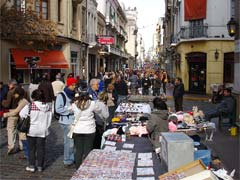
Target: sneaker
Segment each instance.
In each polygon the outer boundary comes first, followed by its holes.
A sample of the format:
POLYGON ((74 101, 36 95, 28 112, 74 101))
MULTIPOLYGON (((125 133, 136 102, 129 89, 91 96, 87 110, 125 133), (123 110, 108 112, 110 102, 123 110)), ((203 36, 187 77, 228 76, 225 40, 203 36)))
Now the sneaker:
POLYGON ((41 167, 37 167, 37 171, 40 172, 44 171, 43 170, 43 168, 41 167))
POLYGON ((33 167, 27 166, 26 169, 26 171, 33 172, 35 172, 35 168, 33 167))

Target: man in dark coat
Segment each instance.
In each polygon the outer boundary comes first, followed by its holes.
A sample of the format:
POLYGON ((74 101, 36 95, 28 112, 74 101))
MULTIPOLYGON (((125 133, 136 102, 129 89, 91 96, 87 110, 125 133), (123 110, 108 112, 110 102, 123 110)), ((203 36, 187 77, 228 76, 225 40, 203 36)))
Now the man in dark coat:
POLYGON ((149 95, 149 89, 151 85, 151 82, 148 76, 148 74, 145 74, 143 79, 142 80, 142 94, 145 95, 149 95))
POLYGON ((154 73, 154 76, 152 80, 152 86, 153 92, 153 96, 159 96, 160 94, 160 90, 162 82, 156 73, 155 75, 154 73))
POLYGON ((174 86, 173 95, 175 106, 175 110, 176 112, 181 111, 183 111, 183 103, 184 87, 184 83, 183 85, 182 80, 180 77, 176 77, 178 78, 175 78, 175 82, 174 86))
POLYGON ((118 105, 122 102, 127 100, 128 92, 128 87, 126 82, 125 81, 123 76, 119 78, 121 79, 114 84, 115 88, 115 90, 118 96, 118 100, 117 105, 118 105))
POLYGON ((221 102, 216 106, 216 108, 209 111, 205 113, 205 117, 206 121, 210 121, 212 117, 217 117, 222 114, 226 114, 231 113, 234 111, 235 105, 235 101, 231 93, 231 88, 225 88, 223 92, 223 98, 221 102))

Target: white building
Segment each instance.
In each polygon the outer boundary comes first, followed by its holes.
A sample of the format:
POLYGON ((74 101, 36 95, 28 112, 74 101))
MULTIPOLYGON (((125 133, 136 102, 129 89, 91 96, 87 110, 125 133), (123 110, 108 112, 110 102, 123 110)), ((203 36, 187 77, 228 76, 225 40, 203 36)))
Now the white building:
POLYGON ((137 48, 138 44, 137 39, 137 34, 138 30, 137 25, 137 19, 138 13, 136 7, 134 8, 130 8, 130 6, 127 10, 126 8, 125 11, 127 18, 128 21, 126 29, 127 30, 128 38, 128 42, 126 44, 126 48, 128 52, 131 56, 131 58, 129 60, 129 67, 132 68, 136 68, 136 59, 138 55, 137 48))

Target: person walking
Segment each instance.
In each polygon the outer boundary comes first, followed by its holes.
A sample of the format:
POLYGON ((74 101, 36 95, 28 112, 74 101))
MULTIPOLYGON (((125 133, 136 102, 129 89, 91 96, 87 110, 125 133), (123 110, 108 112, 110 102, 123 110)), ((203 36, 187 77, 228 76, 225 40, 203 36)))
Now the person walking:
POLYGON ((126 101, 127 100, 128 92, 128 87, 126 81, 125 81, 123 76, 121 74, 119 78, 114 85, 116 92, 118 96, 118 98, 117 105, 118 105, 122 102, 126 101))
POLYGON ((156 73, 155 75, 154 73, 154 76, 152 80, 152 86, 153 92, 153 96, 159 96, 160 94, 160 90, 162 82, 156 73))
POLYGON ((107 120, 107 122, 109 125, 112 121, 112 119, 114 116, 115 111, 117 107, 118 96, 114 88, 114 85, 113 84, 109 84, 106 90, 107 94, 108 92, 108 97, 107 104, 109 112, 109 116, 107 120))
POLYGON ((56 97, 58 93, 62 92, 65 86, 65 84, 61 81, 61 77, 60 74, 57 74, 56 76, 56 80, 52 82, 52 86, 54 94, 54 97, 56 97))
POLYGON ((97 100, 99 85, 99 79, 94 79, 96 78, 90 80, 90 86, 87 91, 92 99, 95 101, 97 100))
POLYGON ((72 110, 74 113, 75 119, 72 125, 73 127, 73 136, 75 151, 75 165, 77 170, 81 164, 88 154, 93 148, 94 138, 95 140, 96 125, 94 117, 94 113, 98 114, 102 113, 101 112, 100 108, 96 105, 96 102, 91 99, 88 92, 81 92, 79 96, 78 98, 77 96, 75 103, 72 104, 72 110))
POLYGON ((168 78, 169 80, 167 72, 165 70, 162 75, 162 83, 163 87, 163 91, 166 95, 166 86, 168 82, 168 78))
POLYGON ((180 77, 176 77, 178 78, 175 78, 174 88, 173 92, 173 96, 175 105, 175 111, 177 112, 179 111, 183 111, 183 103, 184 87, 184 83, 183 85, 182 80, 180 77))
POLYGON ((16 153, 19 150, 24 150, 24 154, 27 158, 27 150, 26 137, 25 133, 22 133, 17 131, 17 125, 19 118, 19 113, 24 107, 28 102, 26 98, 25 100, 25 92, 23 88, 19 87, 18 87, 14 90, 13 94, 14 100, 17 104, 17 107, 9 110, 10 111, 3 114, 4 118, 8 118, 7 122, 8 146, 8 155, 16 153), (17 148, 15 144, 17 137, 16 138, 17 134, 18 133, 19 139, 19 147, 17 148))
POLYGON ((74 120, 74 114, 69 109, 71 106, 72 100, 74 99, 75 95, 75 91, 77 80, 74 78, 68 78, 66 83, 66 87, 64 88, 63 93, 58 94, 56 98, 55 107, 55 111, 60 115, 59 122, 63 130, 64 135, 64 161, 63 159, 64 165, 65 167, 69 167, 73 165, 74 163, 73 143, 73 140, 66 135, 70 132, 71 124, 72 124, 74 120))
POLYGON ((27 132, 28 152, 28 166, 26 167, 26 171, 33 172, 35 172, 36 168, 40 172, 44 170, 45 150, 46 138, 49 134, 49 128, 51 124, 52 114, 52 110, 50 105, 46 103, 44 103, 45 98, 43 92, 40 90, 34 90, 32 93, 31 97, 33 101, 32 102, 32 103, 26 105, 20 112, 20 117, 23 118, 27 117, 29 112, 29 107, 30 109, 30 126, 28 134, 27 132))
POLYGON ((151 85, 151 82, 147 73, 146 72, 143 79, 142 77, 142 94, 145 95, 149 95, 149 89, 151 85))

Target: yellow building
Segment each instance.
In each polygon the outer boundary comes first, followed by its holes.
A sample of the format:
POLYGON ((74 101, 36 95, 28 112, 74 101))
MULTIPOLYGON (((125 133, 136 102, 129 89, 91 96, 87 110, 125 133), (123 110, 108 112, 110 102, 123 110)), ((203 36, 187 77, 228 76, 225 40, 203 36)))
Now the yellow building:
POLYGON ((185 85, 185 90, 189 92, 202 93, 211 94, 211 84, 215 84, 232 83, 230 79, 233 79, 234 73, 234 68, 233 64, 234 58, 234 44, 233 40, 224 40, 208 39, 206 40, 182 41, 176 45, 176 51, 179 56, 176 56, 175 63, 174 71, 176 72, 176 76, 182 77, 183 81, 185 85))

